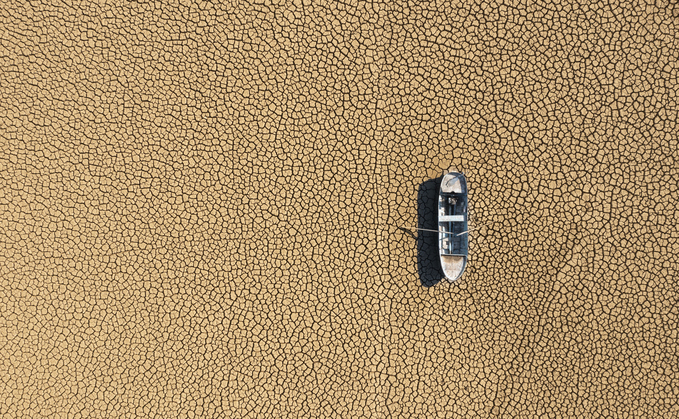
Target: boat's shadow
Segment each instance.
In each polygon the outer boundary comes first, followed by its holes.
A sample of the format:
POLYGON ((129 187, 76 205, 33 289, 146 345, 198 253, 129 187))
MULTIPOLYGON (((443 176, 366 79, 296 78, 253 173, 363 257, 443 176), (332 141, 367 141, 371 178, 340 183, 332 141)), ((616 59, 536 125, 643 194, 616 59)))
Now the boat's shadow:
MULTIPOLYGON (((438 243, 438 233, 419 230, 417 233, 418 265, 418 271, 422 285, 428 287, 435 285, 445 277, 440 265, 438 243)), ((438 230, 437 209, 439 188, 442 176, 435 179, 428 180, 420 185, 418 192, 418 229, 438 230)))

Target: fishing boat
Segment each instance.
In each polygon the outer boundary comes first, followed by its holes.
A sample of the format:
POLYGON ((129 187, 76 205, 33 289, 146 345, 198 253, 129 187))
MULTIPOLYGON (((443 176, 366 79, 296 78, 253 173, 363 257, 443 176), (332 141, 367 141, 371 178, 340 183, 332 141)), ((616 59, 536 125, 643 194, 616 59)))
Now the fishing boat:
POLYGON ((454 281, 461 277, 466 267, 468 256, 468 219, 467 196, 467 184, 465 176, 459 172, 451 170, 442 177, 439 194, 438 207, 439 252, 442 270, 448 280, 454 281))

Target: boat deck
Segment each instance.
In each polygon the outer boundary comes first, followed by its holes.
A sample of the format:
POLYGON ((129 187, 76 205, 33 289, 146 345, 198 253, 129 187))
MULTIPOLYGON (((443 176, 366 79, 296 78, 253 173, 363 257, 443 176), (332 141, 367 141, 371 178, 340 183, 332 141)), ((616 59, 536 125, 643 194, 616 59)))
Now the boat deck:
POLYGON ((439 197, 439 220, 440 242, 441 255, 456 255, 467 256, 468 234, 460 234, 467 230, 466 207, 467 203, 465 194, 458 194, 454 193, 446 194, 441 193, 439 197))

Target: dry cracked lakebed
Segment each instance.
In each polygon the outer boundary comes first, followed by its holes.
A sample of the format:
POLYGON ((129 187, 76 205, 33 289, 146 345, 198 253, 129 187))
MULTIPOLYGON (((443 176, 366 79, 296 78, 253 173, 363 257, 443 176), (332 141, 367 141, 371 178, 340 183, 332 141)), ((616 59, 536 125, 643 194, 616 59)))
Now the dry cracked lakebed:
POLYGON ((189 2, 3 2, 0 12, 0 417, 259 417, 679 417, 678 190, 678 128, 679 7, 675 1, 519 2, 189 2), (398 228, 432 224, 436 179, 451 165, 463 171, 469 180, 471 213, 478 228, 470 237, 470 262, 461 281, 442 281, 432 237, 398 228))

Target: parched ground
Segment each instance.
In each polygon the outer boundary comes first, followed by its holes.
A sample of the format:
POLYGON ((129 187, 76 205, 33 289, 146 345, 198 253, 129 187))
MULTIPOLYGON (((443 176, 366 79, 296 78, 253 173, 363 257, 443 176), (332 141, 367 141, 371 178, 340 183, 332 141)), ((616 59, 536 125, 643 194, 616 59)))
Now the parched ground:
POLYGON ((678 157, 679 5, 675 2, 515 3, 254 3, 5 3, 0 6, 0 416, 5 417, 538 417, 679 417, 678 157), (470 263, 464 277, 453 284, 441 279, 430 236, 400 230, 398 226, 430 226, 437 177, 451 165, 467 174, 475 230, 470 239, 470 263))

